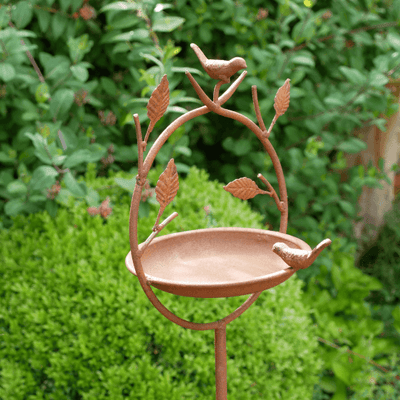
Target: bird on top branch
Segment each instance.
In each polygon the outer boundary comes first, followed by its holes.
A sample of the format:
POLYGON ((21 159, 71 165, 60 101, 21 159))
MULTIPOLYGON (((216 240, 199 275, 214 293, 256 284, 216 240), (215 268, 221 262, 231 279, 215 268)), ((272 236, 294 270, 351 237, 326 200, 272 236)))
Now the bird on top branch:
POLYGON ((207 58, 202 51, 196 44, 192 43, 190 46, 194 51, 198 58, 202 66, 207 73, 211 78, 216 79, 225 83, 230 83, 230 77, 237 72, 242 69, 247 68, 246 62, 243 58, 239 57, 234 58, 229 61, 221 60, 212 60, 207 58))

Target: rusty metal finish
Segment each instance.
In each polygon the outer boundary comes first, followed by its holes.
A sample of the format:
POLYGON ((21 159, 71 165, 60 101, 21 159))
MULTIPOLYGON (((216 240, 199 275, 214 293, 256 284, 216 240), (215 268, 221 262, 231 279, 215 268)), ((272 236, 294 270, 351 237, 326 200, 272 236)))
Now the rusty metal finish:
MULTIPOLYGON (((295 271, 288 267, 284 260, 272 251, 274 245, 278 242, 295 249, 299 252, 310 253, 311 249, 306 243, 299 239, 286 234, 266 230, 243 228, 210 228, 176 233, 163 236, 156 239, 149 245, 145 242, 138 247, 146 246, 141 261, 148 283, 157 288, 166 292, 182 296, 204 298, 228 297, 244 295, 266 290, 283 282, 293 275, 295 271)), ((137 275, 130 253, 126 258, 127 267, 133 274, 137 275)))
POLYGON ((242 69, 247 68, 246 62, 243 58, 237 57, 234 58, 229 61, 221 60, 210 60, 206 57, 202 51, 196 44, 192 43, 190 46, 194 51, 198 58, 203 68, 210 77, 217 80, 221 81, 224 83, 230 83, 230 77, 237 72, 242 69))
POLYGON ((227 355, 226 350, 226 324, 222 324, 222 325, 215 329, 215 340, 214 344, 215 350, 215 366, 216 364, 215 372, 217 385, 216 386, 216 400, 227 400, 227 363, 226 359, 227 355))
POLYGON ((188 71, 186 75, 204 106, 190 111, 178 118, 162 131, 144 157, 150 135, 156 123, 165 113, 169 104, 169 84, 166 74, 150 97, 147 107, 150 122, 143 140, 138 113, 133 115, 138 145, 138 172, 132 197, 129 222, 130 251, 125 260, 128 270, 137 276, 146 295, 157 310, 171 321, 185 328, 197 330, 215 329, 216 391, 216 400, 227 400, 226 361, 226 325, 247 310, 263 291, 284 282, 300 268, 307 268, 331 241, 327 239, 312 250, 304 241, 286 234, 288 219, 288 204, 286 186, 281 164, 269 137, 272 129, 278 118, 286 112, 290 101, 290 79, 286 80, 284 84, 277 92, 274 103, 275 115, 267 131, 261 115, 256 86, 252 86, 252 97, 258 125, 244 115, 222 107, 235 92, 248 73, 244 70, 220 97, 219 93, 221 85, 229 83, 233 74, 247 67, 244 58, 236 57, 229 61, 208 59, 197 45, 191 44, 203 68, 211 78, 219 80, 214 87, 212 101, 188 71), (272 197, 281 215, 279 232, 240 228, 218 228, 176 233, 156 238, 160 231, 179 215, 175 211, 161 223, 159 222, 165 209, 174 199, 179 189, 179 178, 172 158, 158 180, 155 191, 160 208, 151 233, 144 243, 139 244, 137 233, 139 204, 148 173, 160 149, 173 133, 186 122, 210 112, 236 120, 248 128, 257 136, 271 159, 278 182, 279 194, 263 175, 256 175, 269 190, 262 190, 251 178, 243 177, 230 182, 223 188, 240 199, 247 200, 259 194, 266 194, 272 197), (239 308, 221 320, 208 323, 194 323, 176 316, 158 300, 151 286, 176 295, 207 298, 212 297, 226 297, 252 294, 239 308))
MULTIPOLYGON (((179 181, 176 167, 172 158, 168 164, 166 169, 161 175, 156 185, 155 191, 157 200, 160 204, 160 207, 156 222, 153 228, 153 232, 159 231, 159 227, 158 223, 160 218, 163 213, 164 209, 172 202, 176 195, 179 189, 179 181)), ((169 222, 164 221, 165 225, 169 222)))
POLYGON ((272 251, 276 254, 288 265, 295 270, 308 268, 315 260, 324 248, 331 244, 331 239, 325 239, 314 248, 314 249, 310 251, 291 248, 285 243, 278 242, 273 245, 272 251))

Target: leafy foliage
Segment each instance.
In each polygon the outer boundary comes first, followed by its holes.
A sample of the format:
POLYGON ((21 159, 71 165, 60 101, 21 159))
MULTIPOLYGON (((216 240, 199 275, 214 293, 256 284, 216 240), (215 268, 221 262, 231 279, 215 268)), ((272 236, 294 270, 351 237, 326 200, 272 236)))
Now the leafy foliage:
MULTIPOLYGON (((356 127, 375 124, 384 130, 383 114, 390 115, 397 110, 389 83, 398 78, 400 38, 398 28, 400 1, 288 0, 266 3, 260 0, 224 1, 181 0, 168 4, 150 0, 132 2, 105 0, 100 3, 86 0, 4 0, 0 9, 0 227, 11 227, 13 216, 45 210, 53 216, 59 215, 66 239, 73 240, 65 208, 75 204, 83 221, 96 221, 98 230, 113 224, 102 224, 102 201, 113 192, 94 181, 95 170, 90 166, 91 183, 83 178, 88 162, 96 163, 99 176, 122 170, 135 175, 138 150, 133 133, 133 113, 138 113, 141 124, 150 124, 146 106, 153 91, 167 73, 171 99, 165 113, 155 125, 148 144, 148 149, 162 130, 179 115, 200 104, 183 73, 187 68, 204 88, 211 87, 210 77, 198 70, 198 60, 188 45, 195 41, 209 58, 227 59, 237 56, 245 57, 249 74, 226 106, 242 112, 255 120, 251 105, 251 85, 257 85, 261 112, 265 121, 272 120, 274 95, 287 78, 291 78, 291 102, 288 110, 273 129, 270 138, 283 164, 289 195, 289 232, 307 241, 312 247, 329 235, 336 245, 331 253, 321 255, 314 267, 298 273, 307 284, 307 299, 315 305, 314 316, 320 338, 362 353, 369 347, 369 357, 380 357, 379 345, 384 362, 388 362, 387 351, 394 350, 393 343, 377 340, 383 329, 373 319, 363 299, 381 287, 377 281, 359 274, 350 258, 355 253, 349 237, 357 212, 357 199, 364 185, 377 187, 390 166, 353 167, 343 183, 339 174, 346 166, 345 153, 357 153, 365 148, 363 141, 351 134, 356 127), (100 215, 87 220, 85 206, 98 211, 100 215), (371 332, 364 333, 363 317, 372 324, 371 332), (353 290, 360 295, 349 303, 345 297, 353 295, 353 290), (337 337, 336 329, 346 333, 337 337), (360 289, 358 279, 366 286, 360 289)), ((190 165, 197 165, 225 184, 241 176, 253 179, 261 172, 275 188, 277 183, 271 162, 256 139, 235 122, 211 114, 185 124, 172 135, 157 156, 152 185, 174 156, 179 175, 188 173, 190 165)), ((324 393, 343 399, 354 390, 360 392, 360 371, 367 371, 365 361, 351 363, 351 373, 345 357, 332 348, 321 356, 327 370, 321 378, 324 393)), ((279 211, 268 196, 256 196, 250 204, 262 213, 270 229, 278 226, 279 211)), ((133 175, 117 175, 114 182, 119 188, 112 201, 124 201, 124 190, 133 190, 133 175)), ((210 207, 199 227, 232 221, 217 207, 210 207)), ((149 188, 139 211, 143 218, 157 212, 149 188)), ((31 378, 18 369, 11 389, 22 392, 31 378)), ((112 388, 129 378, 122 368, 113 367, 106 377, 117 376, 112 388)), ((204 205, 189 196, 184 200, 198 208, 186 214, 191 221, 204 205)), ((236 226, 247 226, 243 215, 232 210, 236 226)), ((46 214, 30 217, 44 231, 42 219, 46 214)), ((121 228, 115 226, 107 232, 112 238, 121 228)), ((393 311, 396 328, 400 321, 396 307, 393 311)), ((222 196, 218 203, 223 208, 228 200, 222 196)), ((44 390, 55 384, 49 377, 44 390)), ((152 368, 145 376, 159 376, 152 368)), ((16 370, 11 363, 5 373, 16 370)), ((173 388, 163 392, 174 396, 173 388)))
MULTIPOLYGON (((20 1, 0 6, 0 33, 2 61, 0 71, 1 90, 0 107, 1 129, 0 163, 4 166, 0 174, 0 215, 4 226, 10 226, 10 216, 35 212, 45 209, 55 217, 58 204, 53 200, 57 195, 66 202, 69 197, 84 198, 90 206, 99 206, 99 196, 90 191, 84 183, 78 184, 77 177, 84 171, 88 162, 95 162, 102 166, 102 174, 109 168, 116 170, 129 169, 137 159, 137 146, 132 143, 132 110, 138 112, 142 123, 147 120, 144 95, 149 95, 164 74, 168 75, 171 92, 171 102, 165 114, 186 112, 185 108, 177 106, 181 102, 200 101, 185 96, 183 90, 174 90, 184 75, 173 67, 173 59, 180 50, 169 42, 161 48, 155 32, 169 32, 182 24, 185 19, 178 17, 170 18, 162 11, 152 12, 159 17, 150 29, 144 6, 126 7, 122 13, 121 3, 104 2, 104 9, 96 10, 85 1, 67 0, 49 6, 45 0, 32 1, 20 1), (63 188, 61 193, 57 192, 58 184, 63 188)), ((191 154, 186 144, 182 141, 170 146, 170 152, 177 147, 177 154, 191 154)), ((177 163, 178 170, 189 170, 181 163, 177 163)))
MULTIPOLYGON (((113 178, 92 179, 95 173, 92 165, 86 177, 87 186, 99 190, 103 197, 109 196, 112 212, 106 220, 99 215, 90 216, 83 201, 73 202, 67 207, 62 206, 54 220, 46 212, 16 217, 8 233, 0 232, 2 262, 0 270, 2 302, 0 308, 0 398, 21 399, 55 397, 62 399, 80 398, 89 399, 124 398, 141 399, 211 398, 215 392, 213 331, 198 332, 187 330, 167 321, 150 305, 137 280, 124 268, 123 261, 129 250, 128 237, 129 194, 114 184, 114 178, 124 179, 128 175, 119 173, 113 178)), ((250 395, 273 399, 287 395, 293 399, 310 398, 322 366, 316 351, 318 345, 309 314, 311 309, 302 301, 301 280, 293 277, 284 284, 263 294, 243 316, 230 324, 228 331, 228 389, 239 399, 248 399, 250 395)), ((204 228, 211 222, 208 216, 212 213, 217 226, 235 226, 238 222, 244 227, 261 228, 260 217, 244 203, 224 192, 217 182, 208 182, 207 173, 192 168, 187 179, 181 180, 181 188, 171 206, 181 215, 165 228, 161 234, 174 230, 204 228)), ((223 299, 199 299, 178 297, 156 290, 160 301, 178 315, 196 322, 218 319, 233 311, 245 300, 246 296, 223 299)), ((145 241, 157 214, 157 205, 151 205, 149 216, 141 219, 138 231, 140 241, 145 241)))

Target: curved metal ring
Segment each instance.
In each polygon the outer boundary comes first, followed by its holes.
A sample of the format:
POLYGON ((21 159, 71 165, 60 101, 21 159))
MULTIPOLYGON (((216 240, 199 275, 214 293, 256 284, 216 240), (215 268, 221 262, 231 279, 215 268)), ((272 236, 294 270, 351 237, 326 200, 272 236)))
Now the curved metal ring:
MULTIPOLYGON (((138 180, 138 185, 136 185, 132 197, 130 212, 129 231, 132 260, 141 285, 146 295, 157 310, 163 315, 171 321, 185 328, 196 330, 203 330, 216 329, 230 322, 244 312, 259 296, 261 292, 254 293, 238 308, 233 312, 221 320, 209 323, 196 323, 185 320, 175 315, 161 303, 153 291, 145 276, 142 266, 137 235, 138 213, 141 196, 142 186, 138 180)), ((281 165, 275 150, 269 140, 263 135, 263 131, 252 121, 248 118, 236 112, 220 107, 227 99, 226 92, 219 98, 217 107, 212 110, 218 114, 225 117, 237 120, 252 130, 262 143, 265 149, 271 158, 278 180, 280 197, 284 205, 284 209, 281 215, 280 232, 286 233, 288 216, 287 197, 286 186, 281 165)), ((207 106, 204 106, 188 112, 171 123, 159 136, 151 148, 143 165, 141 181, 145 180, 157 154, 163 145, 174 131, 186 122, 198 116, 203 115, 211 111, 207 106)))

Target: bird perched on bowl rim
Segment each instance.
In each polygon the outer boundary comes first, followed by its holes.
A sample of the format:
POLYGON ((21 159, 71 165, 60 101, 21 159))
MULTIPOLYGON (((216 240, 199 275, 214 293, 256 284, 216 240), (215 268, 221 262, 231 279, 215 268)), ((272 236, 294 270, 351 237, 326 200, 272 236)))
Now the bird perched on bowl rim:
POLYGON ((296 249, 291 248, 284 243, 280 242, 275 243, 272 248, 273 252, 277 254, 287 265, 295 270, 308 268, 315 260, 324 248, 331 244, 331 239, 325 239, 320 243, 311 251, 296 249))
POLYGON ((211 78, 216 79, 225 83, 230 83, 230 77, 237 72, 242 69, 247 68, 246 62, 243 58, 239 57, 235 57, 228 61, 224 60, 220 60, 208 59, 201 50, 196 44, 192 43, 190 46, 194 51, 198 58, 203 68, 211 78))

